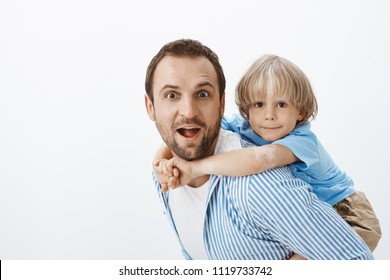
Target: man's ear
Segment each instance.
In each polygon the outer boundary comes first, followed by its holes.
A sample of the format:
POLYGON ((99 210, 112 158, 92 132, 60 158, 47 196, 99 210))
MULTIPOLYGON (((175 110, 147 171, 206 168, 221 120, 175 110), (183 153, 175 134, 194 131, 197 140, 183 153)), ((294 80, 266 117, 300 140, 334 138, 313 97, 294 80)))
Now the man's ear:
POLYGON ((225 105, 225 95, 224 93, 221 99, 220 109, 220 113, 222 117, 224 115, 225 105))
POLYGON ((155 115, 154 108, 153 104, 148 95, 149 94, 145 94, 145 105, 149 118, 153 121, 155 121, 155 115))

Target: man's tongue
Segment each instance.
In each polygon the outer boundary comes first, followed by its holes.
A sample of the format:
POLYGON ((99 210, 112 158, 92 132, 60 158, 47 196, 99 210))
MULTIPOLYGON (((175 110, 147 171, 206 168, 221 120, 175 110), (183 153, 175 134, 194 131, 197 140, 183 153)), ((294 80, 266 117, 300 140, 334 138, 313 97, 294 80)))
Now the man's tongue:
POLYGON ((199 128, 195 128, 189 129, 182 128, 177 131, 183 136, 186 137, 193 137, 199 130, 199 128))

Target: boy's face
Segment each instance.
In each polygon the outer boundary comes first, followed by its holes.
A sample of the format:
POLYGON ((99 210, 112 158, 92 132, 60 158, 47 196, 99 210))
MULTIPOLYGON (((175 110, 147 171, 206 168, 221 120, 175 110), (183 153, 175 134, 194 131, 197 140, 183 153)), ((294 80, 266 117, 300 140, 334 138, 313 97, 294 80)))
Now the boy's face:
POLYGON ((295 127, 298 121, 300 121, 305 117, 289 100, 275 96, 271 94, 260 94, 257 100, 249 106, 249 121, 251 126, 255 133, 262 137, 264 139, 271 142, 275 141, 289 134, 295 127))
POLYGON ((155 121, 158 130, 164 141, 173 152, 182 159, 191 160, 201 158, 213 154, 217 141, 220 127, 220 123, 224 110, 224 99, 220 100, 218 81, 216 72, 210 61, 204 57, 197 57, 193 58, 185 57, 166 56, 159 63, 156 68, 153 78, 153 91, 154 105, 146 94, 145 101, 147 111, 151 120, 155 121))

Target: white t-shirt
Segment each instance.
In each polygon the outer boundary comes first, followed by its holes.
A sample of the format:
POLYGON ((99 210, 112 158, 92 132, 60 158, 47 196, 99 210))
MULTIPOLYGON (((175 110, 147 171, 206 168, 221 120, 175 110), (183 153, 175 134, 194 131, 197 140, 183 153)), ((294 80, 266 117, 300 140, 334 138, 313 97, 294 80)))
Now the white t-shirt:
POLYGON ((203 236, 206 207, 206 203, 209 187, 209 180, 205 184, 197 188, 195 188, 188 186, 184 186, 170 191, 169 200, 170 209, 176 226, 177 231, 185 249, 192 259, 204 260, 208 258, 204 245, 203 236))
MULTIPOLYGON (((197 188, 193 188, 188 186, 180 187, 176 189, 170 190, 168 203, 171 210, 173 220, 183 246, 192 259, 209 259, 205 249, 203 236, 204 232, 204 225, 206 210, 206 202, 210 185, 209 180, 205 184, 197 188)), ((221 129, 216 147, 214 153, 215 154, 231 151, 231 150, 242 149, 240 137, 236 134, 221 129)))

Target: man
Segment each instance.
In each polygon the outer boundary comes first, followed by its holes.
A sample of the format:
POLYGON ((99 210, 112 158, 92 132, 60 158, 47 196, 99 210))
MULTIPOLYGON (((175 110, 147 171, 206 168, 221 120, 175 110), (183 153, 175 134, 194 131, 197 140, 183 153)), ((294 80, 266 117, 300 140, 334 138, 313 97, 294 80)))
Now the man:
MULTIPOLYGON (((155 177, 155 182, 169 219, 187 259, 289 259, 294 252, 308 259, 371 259, 372 255, 367 246, 360 238, 330 206, 320 201, 310 191, 309 185, 293 176, 286 166, 250 176, 242 177, 212 176, 208 175, 196 178, 186 186, 164 193, 160 193, 160 185, 155 177)), ((224 110, 225 77, 217 55, 207 47, 194 40, 178 40, 165 45, 151 61, 147 70, 145 85, 145 104, 150 119, 154 121, 161 136, 175 156, 188 160, 199 159, 213 154, 242 148, 249 144, 243 141, 235 134, 220 129, 220 123, 224 110)))

